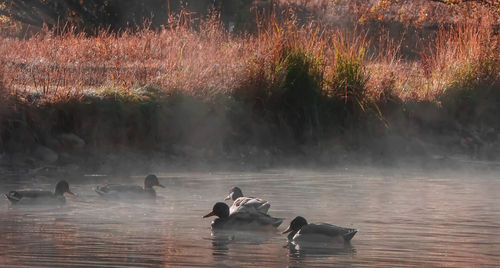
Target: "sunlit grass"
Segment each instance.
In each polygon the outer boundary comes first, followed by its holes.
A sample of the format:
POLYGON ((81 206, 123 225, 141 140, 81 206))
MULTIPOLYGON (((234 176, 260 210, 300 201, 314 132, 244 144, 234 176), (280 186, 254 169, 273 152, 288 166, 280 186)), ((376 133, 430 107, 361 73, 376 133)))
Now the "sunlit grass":
MULTIPOLYGON (((393 89, 402 99, 433 99, 466 74, 467 66, 488 59, 495 60, 498 47, 498 36, 492 33, 492 21, 485 19, 479 22, 462 24, 450 29, 442 29, 434 40, 422 46, 421 59, 416 61, 401 60, 400 50, 395 40, 386 40, 384 44, 370 37, 362 30, 356 31, 348 38, 340 31, 319 25, 299 25, 291 20, 283 22, 273 21, 256 35, 231 35, 224 28, 215 15, 202 22, 200 30, 181 25, 156 31, 145 28, 137 32, 111 33, 103 31, 95 36, 76 34, 70 29, 64 34, 56 35, 47 30, 25 40, 1 36, 0 50, 3 66, 3 84, 17 93, 36 90, 48 98, 78 95, 104 87, 132 88, 152 84, 164 90, 180 90, 189 94, 207 96, 222 93, 230 93, 255 79, 260 71, 262 85, 271 86, 280 75, 285 50, 289 48, 302 50, 317 66, 322 90, 342 92, 341 87, 369 92, 374 97, 380 93, 381 85, 393 80, 393 89), (376 48, 378 54, 369 53, 376 48)), ((255 87, 251 89, 247 86, 247 90, 262 90, 255 87)), ((475 72, 467 75, 480 75, 475 72)))
POLYGON ((76 33, 70 28, 59 35, 46 29, 27 39, 0 36, 1 87, 4 93, 30 105, 82 99, 89 96, 126 102, 139 102, 144 99, 143 88, 154 89, 156 96, 179 94, 202 99, 209 103, 220 96, 235 97, 264 114, 273 114, 275 122, 284 122, 299 133, 306 129, 311 130, 329 122, 360 120, 359 112, 369 112, 382 119, 383 115, 378 103, 394 98, 404 101, 421 101, 446 102, 442 95, 458 88, 475 89, 485 84, 498 86, 500 68, 498 62, 498 35, 493 32, 494 18, 488 17, 473 20, 466 18, 452 27, 439 29, 435 37, 420 40, 419 58, 404 57, 401 46, 409 41, 393 39, 390 35, 370 32, 366 20, 346 29, 332 26, 324 22, 299 23, 292 15, 287 19, 272 17, 261 22, 255 34, 232 34, 225 29, 217 14, 212 14, 199 24, 199 28, 192 27, 182 17, 172 17, 170 26, 155 31, 145 27, 141 30, 112 33, 103 30, 92 36, 76 33))
MULTIPOLYGON (((231 33, 226 30, 218 15, 213 14, 194 26, 181 16, 171 18, 169 27, 153 30, 147 27, 115 33, 103 30, 92 36, 77 33, 70 27, 58 33, 45 29, 26 39, 0 34, 0 124, 6 150, 16 151, 41 144, 48 144, 55 134, 74 131, 96 149, 131 147, 152 150, 178 151, 177 145, 202 148, 208 157, 230 151, 233 145, 262 146, 268 148, 328 140, 333 144, 356 148, 370 135, 376 136, 388 132, 392 126, 408 135, 410 121, 425 124, 425 119, 416 119, 420 110, 431 109, 436 118, 453 118, 455 125, 481 122, 482 126, 500 128, 497 123, 500 67, 498 54, 499 36, 492 29, 497 20, 486 15, 479 19, 464 18, 450 27, 443 27, 431 32, 418 26, 421 18, 408 18, 397 22, 418 32, 411 37, 373 30, 390 17, 395 20, 394 6, 383 12, 384 18, 374 17, 369 6, 351 6, 345 16, 339 23, 324 13, 321 21, 302 21, 292 14, 281 14, 262 19, 255 33, 231 33)), ((331 7, 332 3, 319 0, 314 5, 331 7)))

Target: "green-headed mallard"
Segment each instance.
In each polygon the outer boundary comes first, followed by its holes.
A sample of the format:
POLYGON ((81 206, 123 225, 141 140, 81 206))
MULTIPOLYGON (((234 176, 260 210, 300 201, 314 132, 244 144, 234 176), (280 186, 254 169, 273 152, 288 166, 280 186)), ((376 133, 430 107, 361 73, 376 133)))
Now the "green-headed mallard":
POLYGON ((148 198, 153 199, 156 197, 156 193, 153 187, 156 186, 164 188, 164 186, 159 183, 157 176, 153 175, 148 175, 144 180, 144 188, 138 185, 131 185, 111 184, 107 184, 102 186, 98 186, 93 189, 101 196, 106 198, 117 199, 125 199, 130 198, 134 199, 139 198, 148 198))
POLYGON ((64 194, 67 193, 71 195, 75 195, 70 191, 68 181, 62 180, 56 184, 55 191, 53 192, 45 190, 17 190, 11 191, 5 195, 10 202, 14 205, 24 204, 28 205, 47 204, 65 204, 65 199, 64 194))
POLYGON ((325 223, 315 224, 309 224, 305 218, 299 216, 291 221, 289 227, 283 233, 283 234, 291 232, 288 236, 288 240, 295 243, 299 243, 303 242, 308 243, 318 243, 341 242, 349 242, 358 231, 355 229, 341 227, 325 223))

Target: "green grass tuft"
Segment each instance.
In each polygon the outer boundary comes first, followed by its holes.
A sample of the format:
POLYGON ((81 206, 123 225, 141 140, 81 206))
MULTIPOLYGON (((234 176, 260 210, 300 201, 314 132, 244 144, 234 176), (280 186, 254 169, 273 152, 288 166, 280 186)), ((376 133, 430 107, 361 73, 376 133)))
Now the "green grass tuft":
POLYGON ((313 133, 318 126, 318 104, 322 91, 322 73, 320 67, 319 60, 313 56, 300 49, 288 47, 283 49, 275 70, 276 75, 278 78, 273 86, 274 90, 272 99, 277 100, 275 104, 279 115, 287 124, 290 127, 294 137, 298 142, 303 142, 307 139, 306 134, 313 133))
POLYGON ((331 90, 330 93, 333 97, 344 99, 345 104, 351 103, 358 104, 364 111, 364 105, 366 85, 368 78, 365 70, 365 66, 364 62, 365 58, 365 50, 362 46, 358 48, 350 47, 345 41, 341 40, 334 44, 335 58, 335 62, 333 74, 331 78, 330 86, 331 90))

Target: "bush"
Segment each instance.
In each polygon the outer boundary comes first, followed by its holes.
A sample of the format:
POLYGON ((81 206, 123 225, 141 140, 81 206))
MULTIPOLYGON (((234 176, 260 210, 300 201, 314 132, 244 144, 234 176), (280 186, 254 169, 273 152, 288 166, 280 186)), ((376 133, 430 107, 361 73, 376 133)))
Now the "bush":
POLYGON ((498 115, 500 112, 500 79, 498 75, 500 71, 500 61, 492 57, 487 57, 477 62, 464 64, 457 68, 454 76, 454 80, 440 99, 443 106, 458 122, 464 125, 476 124, 480 127, 494 127, 500 130, 500 124, 498 121, 498 115))
POLYGON ((364 110, 365 100, 365 86, 368 79, 364 67, 365 49, 362 47, 349 46, 341 36, 340 39, 334 43, 335 58, 334 63, 334 68, 330 84, 330 95, 335 98, 339 98, 343 99, 347 107, 353 108, 357 105, 364 110))
POLYGON ((267 100, 263 100, 265 108, 274 114, 275 120, 278 124, 284 124, 291 132, 295 141, 301 143, 305 142, 307 138, 305 134, 314 132, 318 125, 318 100, 321 95, 321 90, 322 74, 319 67, 319 61, 301 49, 285 46, 281 50, 273 65, 274 67, 268 77, 271 79, 267 96, 267 100))
POLYGON ((299 49, 285 49, 282 56, 283 58, 282 63, 278 65, 277 73, 284 73, 284 75, 278 85, 279 96, 278 109, 291 128, 297 141, 301 142, 305 141, 304 133, 308 132, 311 133, 318 127, 318 102, 321 92, 322 75, 319 69, 318 62, 313 57, 308 55, 303 51, 299 49))

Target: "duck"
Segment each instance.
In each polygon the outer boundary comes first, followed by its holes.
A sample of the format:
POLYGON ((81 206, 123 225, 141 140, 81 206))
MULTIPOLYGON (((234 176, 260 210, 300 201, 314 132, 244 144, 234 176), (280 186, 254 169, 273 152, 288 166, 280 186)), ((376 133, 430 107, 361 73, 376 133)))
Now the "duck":
POLYGON ((225 199, 225 201, 229 200, 233 200, 233 203, 230 208, 230 214, 238 212, 251 212, 253 213, 258 212, 262 213, 267 214, 269 209, 271 205, 268 201, 258 198, 252 197, 245 197, 242 192, 242 190, 238 187, 233 187, 230 191, 229 195, 225 199))
POLYGON ((5 195, 10 202, 14 205, 25 204, 29 204, 33 205, 38 204, 64 204, 66 200, 65 199, 64 194, 66 193, 74 196, 75 194, 70 190, 68 181, 62 180, 56 184, 55 191, 53 192, 45 190, 15 190, 11 191, 5 195))
POLYGON ((202 217, 207 218, 213 216, 219 217, 211 223, 212 230, 263 230, 272 230, 278 227, 284 220, 280 218, 276 218, 272 217, 267 214, 259 212, 237 212, 230 214, 230 210, 228 205, 222 202, 217 202, 213 207, 211 212, 202 217))
POLYGON ((156 198, 156 193, 153 187, 155 186, 165 188, 159 181, 156 175, 150 174, 144 180, 144 188, 138 185, 107 184, 102 186, 97 186, 93 189, 102 197, 107 198, 118 198, 122 197, 133 198, 147 198, 152 199, 156 198))
POLYGON ((291 242, 295 244, 300 243, 326 243, 345 242, 349 242, 354 236, 358 231, 355 229, 341 227, 326 223, 314 224, 308 224, 307 220, 304 217, 298 216, 291 221, 289 226, 282 234, 289 233, 288 238, 289 242, 291 242))

